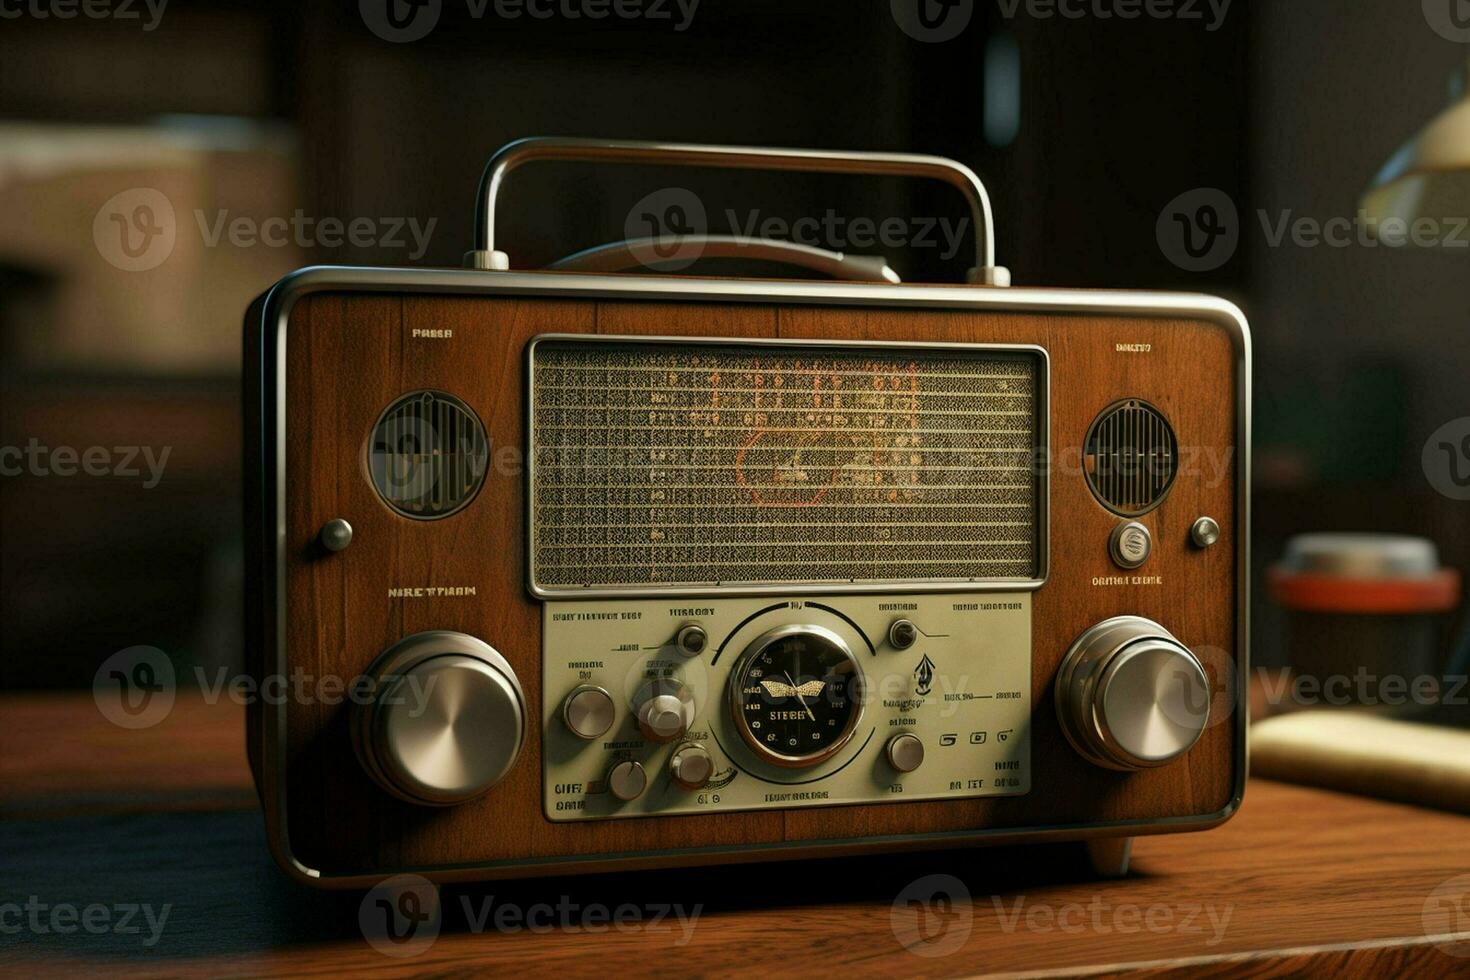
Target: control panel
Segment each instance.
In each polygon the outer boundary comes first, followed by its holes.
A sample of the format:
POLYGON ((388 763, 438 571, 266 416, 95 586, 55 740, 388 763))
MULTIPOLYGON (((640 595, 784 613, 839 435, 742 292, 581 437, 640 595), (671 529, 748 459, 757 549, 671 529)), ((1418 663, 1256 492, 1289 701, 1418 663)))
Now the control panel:
POLYGON ((546 602, 543 615, 543 786, 545 814, 553 821, 1024 794, 1030 790, 1032 593, 1013 594, 689 599, 546 602))

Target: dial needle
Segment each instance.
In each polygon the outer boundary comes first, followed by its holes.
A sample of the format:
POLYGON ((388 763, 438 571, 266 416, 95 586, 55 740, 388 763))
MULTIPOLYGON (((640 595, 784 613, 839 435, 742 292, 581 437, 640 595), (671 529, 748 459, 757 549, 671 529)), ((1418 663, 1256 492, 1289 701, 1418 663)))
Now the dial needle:
POLYGON ((797 698, 798 702, 814 724, 817 720, 797 688, 797 686, 788 671, 785 675, 789 683, 793 689, 797 698))

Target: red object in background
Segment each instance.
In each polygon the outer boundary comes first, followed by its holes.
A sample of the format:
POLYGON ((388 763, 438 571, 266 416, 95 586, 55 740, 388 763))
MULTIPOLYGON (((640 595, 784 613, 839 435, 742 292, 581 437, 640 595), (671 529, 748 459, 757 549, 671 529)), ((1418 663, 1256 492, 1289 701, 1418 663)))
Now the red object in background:
POLYGON ((1435 544, 1428 539, 1393 535, 1355 534, 1309 534, 1289 539, 1283 559, 1268 571, 1268 590, 1273 601, 1288 610, 1287 646, 1290 663, 1297 674, 1314 677, 1321 683, 1347 676, 1366 680, 1351 696, 1350 701, 1371 706, 1404 706, 1385 682, 1440 676, 1444 665, 1441 634, 1445 614, 1458 606, 1461 590, 1461 573, 1441 566, 1435 544))
POLYGON ((1326 574, 1303 573, 1278 565, 1268 571, 1268 583, 1271 597, 1278 605, 1297 611, 1329 613, 1384 614, 1426 614, 1447 612, 1455 607, 1459 600, 1461 589, 1461 574, 1453 569, 1440 569, 1420 577, 1402 578, 1349 578, 1326 574))

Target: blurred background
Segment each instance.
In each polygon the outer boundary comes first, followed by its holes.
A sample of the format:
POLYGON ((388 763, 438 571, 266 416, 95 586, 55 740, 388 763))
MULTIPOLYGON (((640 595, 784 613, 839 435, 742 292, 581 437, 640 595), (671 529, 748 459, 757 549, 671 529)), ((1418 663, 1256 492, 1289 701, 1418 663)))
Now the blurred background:
MULTIPOLYGON (((1434 28, 1417 2, 1328 0, 1192 5, 1200 18, 1108 20, 1036 16, 1036 5, 959 1, 963 31, 902 24, 889 2, 668 1, 662 18, 507 17, 459 0, 392 6, 397 15, 438 14, 422 37, 383 18, 384 4, 192 3, 98 7, 100 17, 57 3, 5 5, 0 30, 0 447, 73 448, 78 459, 12 466, 0 480, 0 688, 86 687, 107 655, 138 643, 163 648, 182 665, 240 665, 239 326, 247 303, 294 267, 321 263, 456 266, 472 244, 474 188, 486 159, 503 143, 524 135, 570 135, 929 152, 956 157, 980 171, 995 197, 999 258, 1020 285, 1204 290, 1230 297, 1250 315, 1256 342, 1255 558, 1258 584, 1290 534, 1314 530, 1388 530, 1433 538, 1446 565, 1470 569, 1470 508, 1433 490, 1420 459, 1428 437, 1470 411, 1470 250, 1272 243, 1280 220, 1351 218, 1375 172, 1447 103, 1470 48, 1434 28), (1214 269, 1181 268, 1161 243, 1159 225, 1174 200, 1201 187, 1221 191, 1237 209, 1238 241, 1214 269), (85 472, 90 447, 107 450, 110 476, 85 472)), ((726 208, 789 220, 826 213, 961 216, 959 199, 909 182, 546 165, 517 176, 500 236, 520 269, 623 236, 632 202, 672 183, 695 190, 717 225, 726 208)), ((921 248, 887 253, 905 280, 948 281, 965 275, 967 249, 921 248)), ((1256 663, 1282 663, 1283 619, 1258 587, 1253 626, 1256 663)))

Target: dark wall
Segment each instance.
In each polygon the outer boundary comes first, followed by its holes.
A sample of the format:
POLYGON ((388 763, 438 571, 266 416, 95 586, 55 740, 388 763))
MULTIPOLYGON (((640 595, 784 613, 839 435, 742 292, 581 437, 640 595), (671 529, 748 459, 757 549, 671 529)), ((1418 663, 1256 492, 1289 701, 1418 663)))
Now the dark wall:
MULTIPOLYGON (((1154 237, 1159 211, 1182 190, 1212 185, 1245 202, 1252 192, 1251 145, 1258 132, 1259 26, 1239 0, 1219 31, 1188 21, 1040 20, 976 0, 970 25, 953 40, 926 44, 898 29, 888 0, 837 3, 704 0, 687 31, 660 24, 474 19, 464 4, 445 0, 441 22, 423 41, 389 44, 367 29, 355 4, 255 4, 206 2, 172 6, 154 31, 85 20, 7 22, 0 36, 0 120, 90 126, 146 125, 161 114, 231 115, 278 123, 294 135, 300 188, 291 204, 316 217, 411 217, 436 226, 420 265, 456 265, 471 244, 473 191, 484 161, 503 142, 534 133, 932 152, 956 156, 984 175, 995 197, 1000 258, 1019 284, 1183 288, 1225 292, 1251 307, 1252 244, 1216 272, 1188 273, 1171 264, 1154 237), (987 49, 998 35, 1010 35, 1019 54, 1020 124, 1012 139, 993 146, 985 136, 987 49)), ((8 538, 0 562, 0 681, 8 685, 85 684, 106 654, 141 642, 164 647, 184 660, 238 661, 233 595, 237 563, 235 364, 185 374, 145 363, 123 380, 13 362, 0 369, 0 416, 8 441, 41 435, 84 445, 107 436, 88 413, 100 397, 112 422, 171 433, 194 478, 173 480, 167 501, 114 486, 11 480, 0 484, 8 538)), ((718 232, 729 209, 791 219, 806 216, 959 218, 961 202, 947 189, 896 181, 550 165, 520 172, 511 180, 501 238, 517 266, 532 267, 589 245, 622 237, 631 204, 650 191, 677 184, 697 192, 718 232)), ((969 245, 953 257, 936 248, 891 251, 888 257, 907 280, 956 280, 968 267, 969 245)), ((301 261, 404 265, 402 248, 309 247, 301 261)), ((0 299, 0 330, 23 331, 31 320, 7 296, 0 299)), ((188 326, 233 338, 240 327, 234 315, 188 326)), ((16 269, 13 280, 35 290, 33 273, 16 269)))
MULTIPOLYGON (((1435 428, 1470 411, 1470 249, 1361 247, 1270 245, 1261 221, 1352 218, 1370 180, 1396 150, 1448 104, 1451 78, 1465 63, 1467 48, 1442 38, 1429 27, 1418 4, 1379 2, 1344 5, 1323 0, 1257 4, 1250 42, 1253 136, 1249 154, 1252 193, 1243 231, 1249 243, 1249 297, 1257 350, 1257 569, 1278 557, 1286 535, 1308 531, 1375 530, 1427 535, 1439 544, 1445 562, 1470 572, 1470 518, 1465 505, 1434 493, 1421 468, 1421 449, 1435 428)), ((1265 663, 1281 657, 1280 614, 1265 600, 1257 604, 1257 659, 1265 663)))

